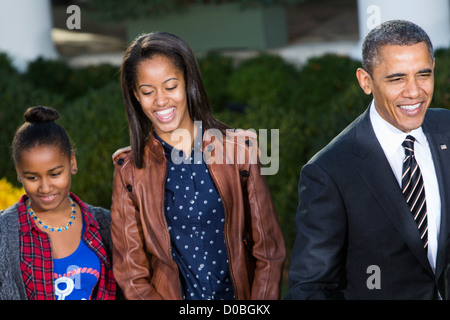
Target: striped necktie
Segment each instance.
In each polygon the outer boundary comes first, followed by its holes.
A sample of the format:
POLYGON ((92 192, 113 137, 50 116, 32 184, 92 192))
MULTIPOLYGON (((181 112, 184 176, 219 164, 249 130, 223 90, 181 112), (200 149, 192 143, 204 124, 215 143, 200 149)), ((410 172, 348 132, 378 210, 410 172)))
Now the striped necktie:
POLYGON ((424 185, 421 172, 414 155, 414 146, 415 138, 409 135, 408 135, 402 145, 405 149, 405 158, 403 163, 402 186, 402 191, 405 196, 411 212, 419 230, 420 236, 426 249, 428 244, 427 229, 428 229, 427 220, 427 211, 424 185))

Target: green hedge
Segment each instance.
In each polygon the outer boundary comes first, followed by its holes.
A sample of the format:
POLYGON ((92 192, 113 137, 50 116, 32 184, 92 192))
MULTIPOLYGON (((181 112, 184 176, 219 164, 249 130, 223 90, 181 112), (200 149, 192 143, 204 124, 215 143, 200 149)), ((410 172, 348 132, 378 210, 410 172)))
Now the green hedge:
MULTIPOLYGON (((206 88, 216 117, 233 127, 249 129, 279 129, 280 149, 279 173, 266 177, 278 212, 289 252, 295 237, 295 215, 298 203, 297 186, 301 168, 309 158, 327 143, 356 117, 367 108, 371 98, 363 93, 356 80, 355 71, 360 64, 348 58, 332 55, 310 59, 300 70, 278 57, 265 54, 247 60, 234 67, 231 59, 213 53, 198 60, 206 88), (243 106, 243 110, 236 112, 229 108, 234 105, 243 106)), ((127 123, 120 90, 118 68, 107 65, 74 69, 58 61, 35 60, 25 74, 18 74, 11 66, 10 60, 4 55, 0 55, 0 124, 2 129, 0 135, 0 177, 5 177, 12 182, 16 182, 16 175, 11 156, 10 146, 15 130, 23 121, 22 116, 27 107, 40 104, 53 107, 61 113, 60 123, 67 129, 76 146, 79 172, 73 179, 73 191, 91 204, 110 207, 113 169, 111 154, 117 149, 129 144, 127 123)), ((450 108, 450 49, 436 51, 435 93, 431 107, 450 108)))
POLYGON ((435 52, 435 89, 434 93, 432 106, 450 109, 450 49, 447 50, 441 49, 435 52))

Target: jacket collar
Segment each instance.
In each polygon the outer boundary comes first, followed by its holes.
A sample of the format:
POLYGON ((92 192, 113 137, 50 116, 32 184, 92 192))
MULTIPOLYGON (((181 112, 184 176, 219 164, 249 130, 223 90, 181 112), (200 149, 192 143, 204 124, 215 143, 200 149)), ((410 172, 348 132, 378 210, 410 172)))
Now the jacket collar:
POLYGON ((156 137, 153 130, 151 130, 151 133, 147 140, 147 143, 144 151, 145 157, 145 158, 149 158, 158 162, 159 163, 163 163, 165 160, 165 156, 164 149, 161 143, 156 137))

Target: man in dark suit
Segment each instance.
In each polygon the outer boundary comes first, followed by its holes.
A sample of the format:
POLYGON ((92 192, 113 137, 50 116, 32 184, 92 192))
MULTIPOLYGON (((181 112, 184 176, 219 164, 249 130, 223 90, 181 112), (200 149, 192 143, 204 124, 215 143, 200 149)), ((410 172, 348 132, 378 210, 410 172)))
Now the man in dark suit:
POLYGON ((432 45, 428 36, 420 27, 407 21, 396 20, 383 23, 368 34, 363 45, 363 62, 356 74, 360 85, 365 93, 374 95, 369 108, 302 168, 299 184, 299 205, 296 219, 298 232, 293 250, 289 276, 289 289, 286 299, 435 299, 446 298, 444 278, 447 264, 445 249, 449 229, 450 193, 450 111, 439 109, 428 109, 432 99, 434 83, 434 61, 432 45))

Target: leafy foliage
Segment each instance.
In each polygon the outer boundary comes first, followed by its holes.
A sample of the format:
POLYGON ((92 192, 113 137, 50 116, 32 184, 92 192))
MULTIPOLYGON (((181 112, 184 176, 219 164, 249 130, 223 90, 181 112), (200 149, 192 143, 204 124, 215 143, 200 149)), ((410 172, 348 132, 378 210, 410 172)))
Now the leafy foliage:
POLYGON ((24 192, 23 188, 19 188, 15 187, 5 178, 1 178, 0 181, 0 210, 4 210, 11 206, 18 201, 18 199, 26 192, 24 192))

